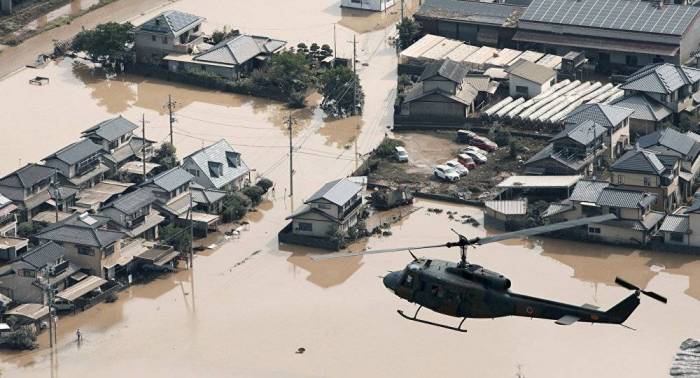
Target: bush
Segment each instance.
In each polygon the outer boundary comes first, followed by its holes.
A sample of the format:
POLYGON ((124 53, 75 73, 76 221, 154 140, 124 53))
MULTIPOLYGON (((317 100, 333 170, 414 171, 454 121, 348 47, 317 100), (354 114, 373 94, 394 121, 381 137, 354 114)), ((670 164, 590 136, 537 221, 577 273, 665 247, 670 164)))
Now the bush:
POLYGON ((177 159, 176 150, 175 146, 168 142, 164 142, 156 151, 155 156, 155 162, 161 166, 159 171, 164 171, 172 168, 177 166, 177 159))
POLYGON ((174 224, 170 224, 165 227, 161 229, 160 234, 161 242, 174 247, 177 250, 181 252, 189 251, 190 245, 192 241, 190 236, 190 232, 186 228, 178 227, 174 224))
POLYGON ((262 188, 258 186, 250 186, 243 189, 241 192, 251 200, 253 205, 255 205, 259 204, 262 200, 262 196, 265 192, 266 191, 262 188))
POLYGON ((511 140, 511 136, 510 132, 501 128, 498 128, 495 133, 495 137, 494 139, 495 143, 499 146, 502 146, 509 145, 511 140))
POLYGON ((511 158, 516 159, 520 153, 524 152, 525 151, 525 147, 524 146, 521 142, 516 139, 512 139, 510 142, 509 147, 510 149, 509 154, 511 158))
POLYGON ((376 150, 376 154, 381 157, 388 158, 394 156, 395 151, 395 147, 402 146, 405 144, 402 141, 394 139, 385 138, 377 148, 376 150))
POLYGON ((239 192, 235 192, 226 196, 224 200, 224 209, 222 213, 223 218, 224 222, 230 222, 239 220, 244 217, 252 203, 252 201, 245 195, 239 192))
POLYGON ((30 330, 26 327, 22 327, 17 330, 12 332, 11 332, 7 338, 7 345, 11 348, 19 350, 26 350, 35 348, 36 344, 36 335, 30 330))
POLYGON ((33 235, 41 231, 44 228, 39 223, 27 222, 23 222, 18 225, 17 229, 17 233, 20 237, 25 238, 29 238, 33 235))
POLYGON ((306 105, 306 97, 304 93, 302 92, 292 92, 289 96, 289 98, 287 102, 287 107, 289 108, 296 109, 300 109, 305 107, 306 105))
POLYGON ((273 186, 273 182, 269 179, 265 178, 261 178, 257 183, 256 186, 262 188, 265 193, 273 186))
POLYGON ((420 31, 420 26, 417 22, 412 19, 406 17, 397 24, 397 28, 399 32, 399 44, 402 49, 404 49, 411 45, 414 42, 420 31))
POLYGON ((83 51, 87 53, 92 60, 101 61, 112 61, 125 58, 128 54, 128 44, 134 41, 134 37, 131 32, 133 25, 128 22, 122 24, 114 22, 110 22, 97 25, 93 30, 84 30, 78 33, 73 40, 71 48, 75 51, 83 51))

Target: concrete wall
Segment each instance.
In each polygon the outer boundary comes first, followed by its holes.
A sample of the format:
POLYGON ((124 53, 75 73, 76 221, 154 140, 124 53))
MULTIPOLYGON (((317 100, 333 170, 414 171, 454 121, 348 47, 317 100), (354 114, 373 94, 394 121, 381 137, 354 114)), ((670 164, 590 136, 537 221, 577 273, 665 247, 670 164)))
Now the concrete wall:
POLYGON ((510 96, 517 97, 524 97, 528 98, 533 97, 550 88, 551 86, 551 81, 543 84, 539 84, 514 75, 511 75, 509 79, 509 92, 510 96), (527 87, 527 95, 516 91, 517 86, 527 87))
POLYGON ((627 228, 615 227, 602 224, 598 225, 589 225, 588 230, 588 234, 591 239, 603 241, 615 244, 634 244, 637 242, 646 243, 644 232, 627 228), (599 228, 601 232, 599 233, 592 233, 590 229, 599 228))
POLYGON ((428 96, 408 103, 409 116, 427 116, 451 118, 466 118, 471 111, 471 107, 468 107, 461 103, 447 99, 441 96, 428 96))

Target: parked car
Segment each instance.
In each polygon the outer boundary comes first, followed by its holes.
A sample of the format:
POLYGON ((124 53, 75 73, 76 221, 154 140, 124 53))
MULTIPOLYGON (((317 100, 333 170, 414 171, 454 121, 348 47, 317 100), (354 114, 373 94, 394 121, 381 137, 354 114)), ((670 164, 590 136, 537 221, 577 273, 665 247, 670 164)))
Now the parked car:
POLYGON ((462 153, 469 151, 472 151, 486 156, 488 153, 488 152, 480 148, 473 146, 469 146, 465 148, 464 148, 459 152, 462 153))
POLYGON ((447 163, 443 164, 451 168, 457 172, 460 176, 464 176, 468 174, 469 172, 468 168, 467 168, 461 164, 455 159, 456 160, 452 160, 445 162, 447 163))
POLYGON ((477 153, 473 151, 465 151, 465 154, 470 156, 475 162, 479 164, 483 164, 487 162, 488 161, 487 157, 479 153, 477 153))
POLYGON ((484 137, 476 137, 470 139, 469 144, 489 152, 492 152, 498 149, 498 145, 494 142, 484 137))
POLYGON ((462 154, 459 154, 457 159, 460 164, 461 164, 468 169, 473 169, 477 167, 477 165, 472 157, 464 153, 460 153, 462 154))
POLYGON ((470 140, 478 136, 477 134, 471 131, 467 130, 458 130, 457 133, 457 142, 462 143, 469 143, 470 140))
POLYGON ((404 147, 398 146, 394 149, 394 153, 395 159, 399 162, 408 162, 408 155, 404 147))
POLYGON ((439 165, 434 168, 433 172, 434 176, 445 181, 454 182, 459 180, 459 174, 454 170, 448 166, 444 165, 439 165))

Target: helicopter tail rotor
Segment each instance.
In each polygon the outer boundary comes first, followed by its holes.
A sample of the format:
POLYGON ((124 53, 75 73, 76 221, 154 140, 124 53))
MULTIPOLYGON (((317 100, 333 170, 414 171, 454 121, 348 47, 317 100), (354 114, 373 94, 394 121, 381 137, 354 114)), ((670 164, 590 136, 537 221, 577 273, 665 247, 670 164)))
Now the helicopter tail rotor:
POLYGON ((643 290, 635 285, 628 282, 619 277, 616 276, 615 283, 627 289, 637 291, 647 296, 663 303, 667 303, 668 299, 656 293, 651 291, 647 291, 643 290))

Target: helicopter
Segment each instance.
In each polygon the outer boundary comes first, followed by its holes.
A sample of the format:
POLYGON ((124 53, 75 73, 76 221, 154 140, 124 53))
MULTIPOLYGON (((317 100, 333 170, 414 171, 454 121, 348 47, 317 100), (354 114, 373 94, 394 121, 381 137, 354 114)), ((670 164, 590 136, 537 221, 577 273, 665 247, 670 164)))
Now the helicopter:
POLYGON ((589 304, 578 306, 511 292, 511 281, 503 275, 467 261, 467 248, 524 236, 531 236, 616 219, 613 213, 484 237, 468 238, 452 230, 458 237, 457 241, 431 245, 351 252, 346 251, 311 257, 316 261, 338 258, 404 251, 408 251, 413 259, 402 271, 393 271, 383 277, 383 285, 397 296, 419 306, 414 315, 408 315, 397 309, 398 314, 408 320, 461 332, 468 332, 461 327, 467 318, 495 318, 509 316, 516 316, 554 320, 558 325, 571 325, 578 321, 582 322, 616 324, 633 329, 623 324, 640 303, 640 293, 666 304, 668 300, 659 294, 644 290, 616 276, 615 283, 634 292, 607 311, 600 311, 597 306, 589 304), (442 260, 416 257, 412 251, 439 247, 460 248, 460 261, 456 263, 442 260), (418 318, 419 311, 424 307, 444 315, 463 318, 457 327, 418 318))

